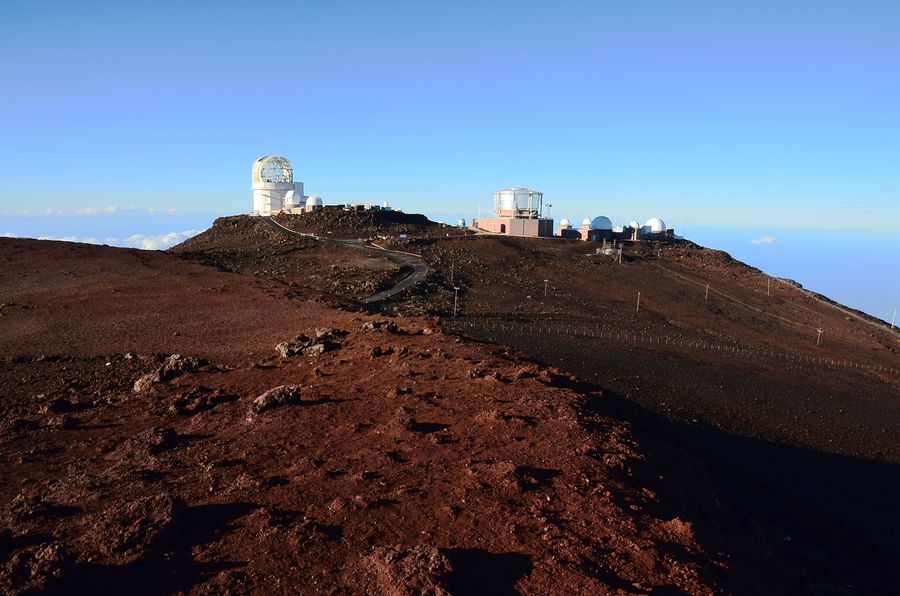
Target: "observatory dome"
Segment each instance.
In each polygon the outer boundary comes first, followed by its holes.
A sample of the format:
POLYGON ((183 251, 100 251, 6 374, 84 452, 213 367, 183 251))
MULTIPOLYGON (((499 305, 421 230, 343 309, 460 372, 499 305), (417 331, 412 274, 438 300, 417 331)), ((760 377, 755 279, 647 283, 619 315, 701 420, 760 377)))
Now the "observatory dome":
POLYGON ((591 224, 591 220, 587 218, 586 218, 582 220, 581 226, 590 228, 591 224))
POLYGON ((629 223, 629 227, 633 229, 641 229, 641 225, 636 221, 632 221, 629 223))
POLYGON ((293 182, 293 172, 291 163, 286 158, 279 156, 264 156, 259 158, 254 162, 252 170, 252 183, 266 183, 289 184, 293 182))
POLYGON ((648 220, 644 225, 645 231, 649 231, 651 233, 661 233, 666 231, 666 224, 659 218, 655 217, 648 220))
POLYGON ((307 197, 306 204, 307 207, 319 207, 323 205, 322 199, 317 195, 311 195, 307 197))
POLYGON ((560 222, 559 226, 562 228, 568 228, 572 227, 570 222, 567 218, 563 218, 560 222))
POLYGON ((603 216, 596 216, 591 222, 591 229, 608 230, 612 230, 612 224, 611 220, 607 217, 603 216))
POLYGON ((284 207, 288 209, 301 206, 303 202, 301 194, 294 190, 288 190, 284 197, 284 207))

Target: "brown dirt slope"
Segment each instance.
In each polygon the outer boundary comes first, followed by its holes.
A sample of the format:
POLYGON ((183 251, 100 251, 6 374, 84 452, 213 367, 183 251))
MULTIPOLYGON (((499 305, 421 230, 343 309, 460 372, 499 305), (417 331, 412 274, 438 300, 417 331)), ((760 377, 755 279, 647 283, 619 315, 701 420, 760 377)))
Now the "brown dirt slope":
POLYGON ((139 592, 307 591, 374 593, 562 593, 653 592, 831 593, 844 590, 889 591, 898 581, 890 561, 833 525, 745 483, 724 484, 696 449, 666 438, 662 421, 626 406, 614 395, 497 345, 442 333, 431 319, 410 316, 389 319, 342 308, 285 284, 187 263, 173 255, 64 243, 0 239, 0 357, 0 566, 5 591, 85 589, 127 583, 139 592), (292 344, 315 355, 281 356, 274 346, 302 335, 292 344), (782 507, 787 520, 764 513, 782 507))
POLYGON ((463 233, 456 228, 432 221, 422 214, 408 214, 401 211, 348 211, 338 208, 327 208, 298 215, 280 214, 273 216, 279 223, 293 230, 308 233, 313 233, 330 238, 372 238, 380 236, 391 236, 398 237, 403 234, 413 237, 444 236, 448 234, 458 234, 463 233))
POLYGON ((284 282, 296 288, 307 288, 327 293, 346 300, 353 300, 376 293, 403 277, 404 272, 400 267, 381 257, 335 244, 326 244, 317 240, 280 232, 261 218, 245 216, 219 217, 210 229, 172 248, 170 252, 188 260, 213 266, 223 270, 249 274, 284 282))

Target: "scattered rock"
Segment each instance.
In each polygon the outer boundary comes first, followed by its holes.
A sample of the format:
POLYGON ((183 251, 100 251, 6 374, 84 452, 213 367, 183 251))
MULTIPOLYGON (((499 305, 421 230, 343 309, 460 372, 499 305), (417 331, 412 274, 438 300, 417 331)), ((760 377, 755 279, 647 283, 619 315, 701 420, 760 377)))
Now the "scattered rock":
POLYGON ((47 425, 49 427, 56 428, 60 428, 68 430, 76 428, 79 424, 77 420, 71 416, 65 414, 53 417, 48 420, 47 425))
POLYGON ((369 321, 361 326, 362 330, 379 330, 391 333, 399 333, 400 330, 394 321, 386 320, 369 321))
POLYGON ((178 527, 188 509, 184 501, 178 496, 168 493, 139 497, 105 510, 102 518, 96 525, 96 546, 104 555, 124 554, 131 558, 140 556, 164 535, 173 531, 178 527))
POLYGON ((534 366, 525 366, 517 369, 513 376, 514 380, 518 381, 523 379, 536 377, 538 374, 534 366))
POLYGON ((181 392, 173 401, 170 407, 170 412, 177 415, 186 416, 192 415, 207 410, 214 408, 217 404, 236 400, 237 396, 223 392, 218 389, 210 389, 202 386, 181 392))
POLYGON ((156 381, 157 383, 158 376, 156 372, 154 372, 142 376, 136 380, 133 386, 133 391, 138 394, 143 393, 149 390, 156 381))
POLYGON ((340 345, 336 340, 338 336, 345 333, 341 331, 328 328, 315 329, 315 339, 311 338, 304 334, 301 334, 292 339, 277 345, 275 349, 281 356, 285 358, 298 355, 315 356, 331 350, 337 349, 340 345))
POLYGON ((398 546, 390 547, 377 547, 364 561, 373 583, 375 592, 389 596, 408 596, 424 594, 442 596, 451 594, 446 586, 446 581, 452 571, 450 561, 436 547, 428 545, 419 545, 409 549, 398 546))
POLYGON ((68 574, 74 561, 73 557, 65 546, 56 542, 17 552, 7 564, 3 573, 0 573, 0 589, 7 593, 39 593, 63 591, 65 586, 68 574))
POLYGON ((35 496, 29 496, 23 493, 19 493, 12 501, 8 509, 8 518, 17 522, 43 517, 49 514, 52 508, 51 504, 35 496))
POLYGON ((132 439, 133 444, 142 450, 144 450, 151 454, 157 454, 174 447, 177 443, 177 434, 172 428, 162 427, 154 427, 149 430, 139 434, 132 439))
POLYGON ((371 358, 374 359, 383 356, 392 354, 394 351, 392 347, 384 348, 380 347, 382 346, 375 346, 370 353, 371 358))
POLYGON ((338 338, 347 334, 347 332, 342 330, 328 327, 324 328, 315 328, 315 337, 317 340, 328 341, 337 341, 338 338))
POLYGON ((325 344, 321 343, 317 343, 305 348, 300 352, 306 356, 317 356, 323 354, 327 349, 325 344))
POLYGON ((389 398, 396 398, 402 395, 410 394, 414 391, 408 387, 404 387, 400 388, 394 388, 388 391, 386 395, 389 398))
POLYGON ((486 372, 482 369, 476 367, 467 371, 466 376, 471 379, 482 378, 485 376, 486 372))
POLYGON ((154 372, 142 376, 134 382, 133 391, 136 393, 142 393, 150 389, 153 385, 166 383, 186 373, 194 371, 208 363, 204 360, 199 359, 192 357, 186 357, 179 354, 173 354, 167 358, 159 368, 154 372))
POLYGON ((186 357, 179 354, 172 354, 159 369, 160 382, 165 383, 183 374, 195 371, 207 362, 193 357, 186 357))
POLYGON ((298 385, 284 385, 269 390, 257 397, 252 403, 248 416, 248 420, 252 420, 259 414, 265 411, 289 404, 298 403, 301 401, 301 387, 298 385))

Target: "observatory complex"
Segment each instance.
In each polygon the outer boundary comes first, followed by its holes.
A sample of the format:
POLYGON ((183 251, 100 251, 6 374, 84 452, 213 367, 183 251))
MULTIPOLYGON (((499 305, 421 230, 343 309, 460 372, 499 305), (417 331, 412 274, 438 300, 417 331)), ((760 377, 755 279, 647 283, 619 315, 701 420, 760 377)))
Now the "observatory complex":
POLYGON ((633 220, 628 226, 615 227, 609 217, 601 216, 583 219, 580 226, 575 228, 568 219, 562 219, 554 235, 553 220, 542 215, 543 193, 532 189, 516 187, 495 191, 493 199, 493 217, 474 219, 471 226, 485 232, 513 236, 536 237, 553 237, 591 241, 671 241, 675 239, 674 229, 667 228, 662 219, 655 216, 642 225, 633 220))
POLYGON ((257 159, 254 163, 252 169, 253 215, 267 216, 278 212, 295 213, 307 212, 322 208, 323 202, 321 198, 316 195, 304 196, 304 182, 294 182, 293 175, 293 168, 289 160, 280 156, 264 156, 257 159))
POLYGON ((477 219, 473 222, 473 226, 484 231, 513 236, 553 237, 553 220, 542 216, 543 193, 527 188, 507 188, 494 192, 493 209, 494 217, 477 219))
MULTIPOLYGON (((268 216, 279 213, 298 214, 307 213, 325 208, 323 201, 318 195, 304 195, 304 182, 294 182, 292 164, 283 156, 262 156, 253 163, 251 176, 253 199, 252 215, 261 216, 268 216)), ((393 211, 386 200, 381 206, 358 203, 348 203, 328 206, 329 209, 342 209, 348 211, 393 211)))
POLYGON ((557 237, 595 241, 671 241, 675 239, 674 229, 668 228, 662 219, 655 217, 648 220, 643 226, 635 221, 631 221, 628 226, 614 227, 611 219, 605 216, 598 216, 591 219, 585 218, 578 228, 574 228, 568 219, 561 220, 557 233, 557 237))
MULTIPOLYGON (((493 217, 473 219, 471 227, 484 232, 510 236, 576 239, 587 241, 671 241, 675 239, 674 230, 667 227, 661 218, 653 217, 642 226, 633 220, 628 226, 614 227, 610 218, 605 216, 583 219, 579 228, 574 228, 568 219, 562 219, 554 234, 553 220, 543 215, 543 193, 529 188, 513 187, 499 190, 493 193, 493 217)), ((266 216, 279 213, 307 213, 324 207, 322 199, 316 195, 304 195, 304 182, 295 182, 291 162, 282 156, 262 156, 254 162, 252 168, 253 215, 266 216)), ((381 207, 364 204, 332 205, 328 207, 355 211, 392 210, 386 202, 381 207)), ((459 225, 464 226, 465 222, 461 220, 459 225)))

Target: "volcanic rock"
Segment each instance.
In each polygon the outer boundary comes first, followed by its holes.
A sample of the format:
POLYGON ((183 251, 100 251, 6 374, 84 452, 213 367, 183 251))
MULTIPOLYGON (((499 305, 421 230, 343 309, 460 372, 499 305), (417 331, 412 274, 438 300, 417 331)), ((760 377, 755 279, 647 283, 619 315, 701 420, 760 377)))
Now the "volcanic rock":
POLYGON ((363 561, 374 583, 375 592, 388 596, 410 596, 424 594, 439 596, 450 595, 445 583, 452 570, 450 562, 436 547, 428 545, 419 545, 412 548, 404 548, 399 546, 387 547, 378 547, 363 561))
POLYGON ((257 415, 265 411, 289 404, 298 403, 301 401, 301 387, 298 385, 285 385, 271 389, 260 395, 252 402, 250 410, 248 414, 248 420, 252 420, 257 415))
POLYGON ((6 565, 3 573, 0 573, 0 590, 6 593, 42 593, 62 590, 66 582, 67 575, 72 566, 73 558, 65 546, 56 542, 17 552, 6 565))

